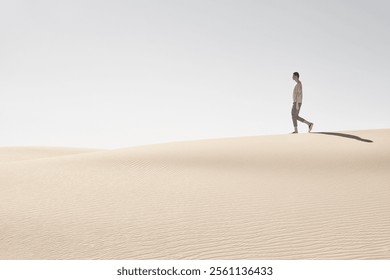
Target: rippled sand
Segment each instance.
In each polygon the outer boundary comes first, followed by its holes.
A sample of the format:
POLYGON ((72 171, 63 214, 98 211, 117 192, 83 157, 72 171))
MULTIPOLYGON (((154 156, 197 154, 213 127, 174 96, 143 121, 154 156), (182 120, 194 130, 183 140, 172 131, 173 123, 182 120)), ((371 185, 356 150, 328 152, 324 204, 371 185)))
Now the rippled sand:
POLYGON ((113 150, 100 150, 53 148, 0 148, 0 259, 390 259, 390 129, 322 134, 318 133, 234 138, 172 143, 113 150))

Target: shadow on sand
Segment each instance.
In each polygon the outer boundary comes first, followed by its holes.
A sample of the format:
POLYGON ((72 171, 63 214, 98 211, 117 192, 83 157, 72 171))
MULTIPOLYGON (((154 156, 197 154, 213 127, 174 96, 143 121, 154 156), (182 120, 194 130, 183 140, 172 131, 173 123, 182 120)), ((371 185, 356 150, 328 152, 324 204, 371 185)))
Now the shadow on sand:
POLYGON ((368 143, 373 143, 373 141, 369 139, 364 139, 358 136, 349 134, 342 133, 324 132, 313 132, 317 134, 322 134, 334 136, 342 137, 356 140, 368 143))

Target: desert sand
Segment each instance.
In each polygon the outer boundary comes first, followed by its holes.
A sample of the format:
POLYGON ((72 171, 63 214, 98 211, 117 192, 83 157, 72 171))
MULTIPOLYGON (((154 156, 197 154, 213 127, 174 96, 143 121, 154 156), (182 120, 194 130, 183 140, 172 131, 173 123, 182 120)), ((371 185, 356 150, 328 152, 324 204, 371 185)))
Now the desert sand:
POLYGON ((112 150, 95 150, 91 149, 7 147, 0 148, 0 259, 390 259, 390 129, 351 131, 326 134, 314 133, 247 137, 192 141, 143 146, 112 150))

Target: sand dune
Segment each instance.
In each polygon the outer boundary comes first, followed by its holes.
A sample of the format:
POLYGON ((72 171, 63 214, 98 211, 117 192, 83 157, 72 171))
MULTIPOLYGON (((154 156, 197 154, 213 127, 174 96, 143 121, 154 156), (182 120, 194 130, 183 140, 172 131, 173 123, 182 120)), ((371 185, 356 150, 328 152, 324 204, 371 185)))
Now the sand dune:
POLYGON ((77 154, 100 151, 95 149, 70 148, 44 147, 6 147, 8 148, 0 147, 0 163, 4 163, 17 161, 28 160, 32 160, 46 158, 50 158, 77 154))
POLYGON ((390 259, 390 129, 319 134, 321 133, 234 138, 172 143, 112 150, 0 148, 0 259, 390 259))

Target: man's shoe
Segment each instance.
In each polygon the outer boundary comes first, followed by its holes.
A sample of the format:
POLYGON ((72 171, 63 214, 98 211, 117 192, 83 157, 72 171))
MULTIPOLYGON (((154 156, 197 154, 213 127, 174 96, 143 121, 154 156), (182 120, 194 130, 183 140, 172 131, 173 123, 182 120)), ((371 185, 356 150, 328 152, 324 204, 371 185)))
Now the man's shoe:
POLYGON ((309 134, 311 132, 314 125, 315 124, 311 123, 309 125, 309 134))
POLYGON ((295 131, 290 134, 297 134, 299 133, 295 131))

